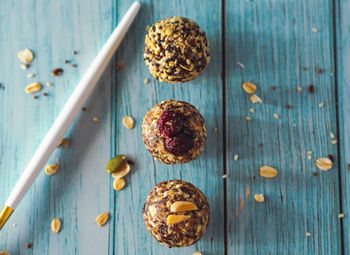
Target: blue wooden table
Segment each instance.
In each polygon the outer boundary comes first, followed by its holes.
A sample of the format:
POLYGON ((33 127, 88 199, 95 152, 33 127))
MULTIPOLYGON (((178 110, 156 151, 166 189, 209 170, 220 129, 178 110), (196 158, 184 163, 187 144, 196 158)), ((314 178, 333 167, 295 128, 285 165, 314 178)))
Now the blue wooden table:
MULTIPOLYGON (((350 195, 350 114, 350 74, 350 0, 344 0, 201 0, 166 0, 158 1, 144 0, 140 13, 99 83, 98 87, 66 136, 72 140, 71 148, 58 148, 48 163, 59 162, 61 169, 54 177, 42 173, 0 234, 0 249, 15 254, 192 254, 195 250, 207 254, 350 254, 350 195), (196 21, 209 36, 212 60, 209 67, 197 80, 180 85, 160 83, 152 77, 143 61, 143 47, 146 26, 168 16, 184 16, 196 21), (210 224, 204 237, 194 246, 177 249, 169 249, 157 243, 145 228, 142 216, 142 205, 154 185, 162 181, 177 178, 190 181, 207 195, 212 210, 210 224), (208 138, 205 151, 198 159, 188 164, 171 166, 154 161, 143 145, 141 130, 143 116, 156 103, 169 98, 187 101, 197 107, 207 122, 208 138), (111 177, 103 170, 111 156, 124 153, 136 163, 126 181, 127 187, 119 193, 113 190, 111 177), (252 104, 240 85, 246 81, 251 81, 259 87, 256 93, 262 100, 263 104, 252 104), (279 171, 275 179, 264 179, 258 174, 261 165, 271 165, 279 171), (322 157, 333 157, 334 165, 330 171, 323 172, 316 167, 315 160, 322 157), (108 225, 99 228, 94 219, 102 212, 108 212, 112 215, 108 225), (51 220, 57 217, 62 219, 62 230, 58 235, 50 231, 51 220), (132 115, 136 121, 136 127, 130 131, 122 125, 122 117, 132 115), (257 193, 264 193, 265 203, 257 203, 252 196, 257 193), (125 67, 117 73, 116 67, 121 61, 125 67), (34 244, 30 250, 25 247, 26 242, 34 244), (346 216, 342 219, 337 218, 340 213, 346 216), (91 121, 97 116, 101 122, 91 121), (146 78, 150 79, 150 83, 144 84, 146 78)), ((63 1, 5 0, 0 3, 0 185, 0 203, 4 203, 27 163, 86 69, 133 0, 89 0, 63 1), (35 59, 28 70, 22 70, 16 54, 26 47, 35 52, 35 59), (35 81, 46 85, 36 100, 24 92, 25 85, 35 81), (49 73, 56 67, 65 68, 62 77, 52 77, 49 73), (27 78, 28 73, 35 73, 34 79, 27 78), (47 87, 45 82, 51 82, 53 86, 47 87), (73 49, 79 53, 72 55, 73 49)))

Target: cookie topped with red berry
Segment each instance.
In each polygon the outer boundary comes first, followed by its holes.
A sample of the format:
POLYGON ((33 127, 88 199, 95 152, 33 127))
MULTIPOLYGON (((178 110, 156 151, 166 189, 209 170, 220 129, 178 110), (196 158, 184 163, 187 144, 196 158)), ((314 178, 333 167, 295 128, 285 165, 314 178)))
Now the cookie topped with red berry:
POLYGON ((186 102, 171 100, 167 100, 156 105, 145 115, 142 127, 143 129, 142 135, 146 147, 157 160, 167 164, 175 164, 186 163, 195 159, 201 154, 204 149, 206 140, 206 131, 205 122, 202 116, 194 106, 186 102))

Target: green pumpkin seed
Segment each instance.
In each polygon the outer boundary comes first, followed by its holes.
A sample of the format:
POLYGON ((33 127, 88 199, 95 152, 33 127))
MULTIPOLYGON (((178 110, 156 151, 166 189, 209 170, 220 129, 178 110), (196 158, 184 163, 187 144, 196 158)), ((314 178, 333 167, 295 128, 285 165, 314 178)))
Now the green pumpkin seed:
POLYGON ((122 168, 122 167, 126 162, 126 156, 124 155, 119 155, 109 161, 106 167, 106 171, 111 174, 117 171, 122 168))

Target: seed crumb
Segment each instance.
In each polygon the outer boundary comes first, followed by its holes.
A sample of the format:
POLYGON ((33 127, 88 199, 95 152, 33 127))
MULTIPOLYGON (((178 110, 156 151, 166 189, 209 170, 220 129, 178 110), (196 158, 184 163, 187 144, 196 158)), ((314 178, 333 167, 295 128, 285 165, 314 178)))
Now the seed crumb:
POLYGON ((71 61, 67 60, 64 60, 64 63, 69 63, 71 61))
POLYGON ((309 232, 307 232, 305 233, 306 237, 309 237, 313 235, 309 232))
POLYGON ((307 154, 310 155, 314 152, 311 151, 307 151, 307 154))
POLYGON ((92 120, 97 123, 98 122, 101 120, 97 117, 93 117, 93 119, 92 120))
POLYGON ((116 71, 121 71, 124 67, 124 62, 118 62, 116 66, 116 71))
POLYGON ((30 249, 28 248, 32 248, 32 244, 30 243, 26 243, 25 247, 26 245, 26 248, 30 249))
POLYGON ((31 73, 26 76, 29 78, 34 78, 35 76, 35 74, 33 73, 31 73))
POLYGON ((307 159, 311 160, 312 159, 312 155, 308 155, 307 158, 307 159))
POLYGON ((144 84, 148 84, 150 81, 151 80, 147 78, 145 79, 144 80, 144 84))
POLYGON ((52 87, 52 83, 51 82, 47 82, 46 84, 48 87, 52 87))
POLYGON ((330 134, 330 138, 333 139, 335 138, 335 135, 332 131, 330 134))
POLYGON ((339 219, 344 218, 345 215, 343 213, 339 213, 341 214, 338 214, 338 218, 341 218, 339 219))
POLYGON ((250 121, 251 119, 252 121, 252 117, 248 116, 247 115, 246 120, 250 121))
POLYGON ((250 110, 248 110, 252 113, 255 113, 255 109, 254 108, 250 108, 250 110))
POLYGON ((297 90, 298 92, 302 92, 302 87, 301 86, 297 86, 297 90))
POLYGON ((21 69, 25 70, 28 69, 29 65, 27 64, 22 64, 20 65, 21 69))
POLYGON ((315 87, 312 83, 311 85, 309 85, 308 89, 309 93, 313 94, 315 91, 315 87))
POLYGON ((280 118, 278 114, 276 113, 273 114, 273 115, 275 119, 279 119, 280 118))
POLYGON ((72 51, 72 55, 76 55, 78 52, 74 50, 72 51))
POLYGON ((60 146, 67 148, 69 148, 71 143, 71 140, 67 138, 63 138, 63 140, 62 138, 58 145, 58 147, 62 147, 60 146))
POLYGON ((312 30, 312 32, 317 33, 319 30, 315 27, 313 27, 312 30))
POLYGON ((287 104, 286 107, 286 109, 292 109, 294 107, 291 105, 287 104))
POLYGON ((222 179, 227 179, 228 177, 227 173, 226 175, 225 173, 223 176, 222 174, 222 179))
POLYGON ((78 67, 77 66, 77 64, 72 64, 71 66, 74 68, 78 67))
POLYGON ((63 71, 63 69, 61 68, 57 68, 55 69, 51 72, 52 77, 53 76, 58 76, 62 75, 63 71))
POLYGON ((242 68, 246 67, 240 62, 235 63, 242 68))
POLYGON ((240 155, 236 154, 234 156, 234 160, 238 160, 239 156, 240 155))
POLYGON ((318 107, 321 108, 324 106, 324 102, 322 102, 318 104, 318 107))
POLYGON ((43 96, 48 96, 48 94, 49 93, 45 92, 44 91, 43 96))

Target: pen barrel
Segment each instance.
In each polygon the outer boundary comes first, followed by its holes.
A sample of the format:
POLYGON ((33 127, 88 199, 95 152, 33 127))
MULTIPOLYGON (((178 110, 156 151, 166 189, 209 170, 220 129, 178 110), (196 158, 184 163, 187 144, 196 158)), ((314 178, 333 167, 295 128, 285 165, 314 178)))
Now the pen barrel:
POLYGON ((87 70, 55 121, 22 174, 9 197, 5 205, 11 208, 15 209, 33 183, 53 152, 78 113, 95 87, 97 82, 108 64, 127 31, 132 23, 140 7, 140 2, 135 2, 129 9, 101 50, 87 70))

